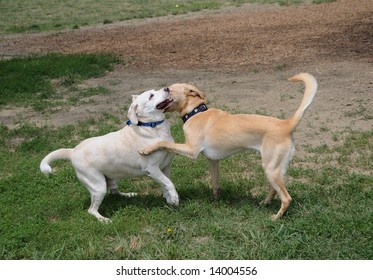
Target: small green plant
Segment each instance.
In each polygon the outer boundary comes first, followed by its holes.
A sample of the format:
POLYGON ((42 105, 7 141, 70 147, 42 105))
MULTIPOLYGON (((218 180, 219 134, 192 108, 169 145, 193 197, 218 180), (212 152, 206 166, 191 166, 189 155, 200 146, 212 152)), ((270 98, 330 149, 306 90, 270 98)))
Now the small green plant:
POLYGON ((59 86, 70 87, 82 81, 80 75, 72 73, 67 73, 66 75, 62 77, 58 83, 59 86))
POLYGON ((108 19, 105 19, 103 22, 103 24, 109 24, 113 23, 113 21, 108 19))
POLYGON ((358 107, 349 111, 344 113, 344 116, 347 117, 359 117, 368 120, 373 119, 373 111, 371 108, 367 108, 363 102, 361 101, 357 101, 359 102, 358 107))
POLYGON ((295 99, 294 95, 286 93, 284 94, 282 94, 280 98, 281 101, 292 100, 290 99, 295 99))
POLYGON ((278 64, 275 66, 275 70, 278 71, 284 71, 287 67, 288 66, 284 63, 280 63, 282 64, 278 64))

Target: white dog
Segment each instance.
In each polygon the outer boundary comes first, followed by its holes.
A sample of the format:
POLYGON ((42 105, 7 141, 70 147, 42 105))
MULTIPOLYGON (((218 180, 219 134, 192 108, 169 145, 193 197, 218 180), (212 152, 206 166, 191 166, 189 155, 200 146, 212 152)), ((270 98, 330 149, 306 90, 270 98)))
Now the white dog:
POLYGON ((147 175, 161 184, 164 196, 170 205, 178 206, 179 198, 174 186, 170 179, 170 166, 173 155, 168 152, 160 151, 155 153, 148 157, 139 155, 138 150, 161 141, 173 141, 170 131, 169 123, 165 120, 164 111, 172 102, 168 97, 170 91, 166 88, 157 91, 153 90, 147 91, 138 96, 134 96, 128 112, 129 121, 123 129, 102 136, 86 139, 73 149, 59 149, 47 155, 40 164, 40 170, 46 174, 53 172, 49 164, 56 160, 63 159, 70 160, 76 172, 78 178, 87 188, 91 195, 91 204, 88 212, 101 221, 110 222, 110 219, 104 217, 97 211, 107 192, 124 196, 132 196, 134 193, 121 193, 118 188, 117 181, 123 178, 147 175))

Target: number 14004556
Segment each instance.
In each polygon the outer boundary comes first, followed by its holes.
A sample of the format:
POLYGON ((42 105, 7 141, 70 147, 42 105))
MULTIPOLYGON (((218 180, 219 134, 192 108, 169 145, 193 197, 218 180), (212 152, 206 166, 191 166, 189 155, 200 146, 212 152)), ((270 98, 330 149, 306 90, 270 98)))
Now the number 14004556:
POLYGON ((250 276, 248 275, 253 276, 257 275, 258 271, 257 273, 256 267, 210 267, 210 275, 231 275, 250 276))

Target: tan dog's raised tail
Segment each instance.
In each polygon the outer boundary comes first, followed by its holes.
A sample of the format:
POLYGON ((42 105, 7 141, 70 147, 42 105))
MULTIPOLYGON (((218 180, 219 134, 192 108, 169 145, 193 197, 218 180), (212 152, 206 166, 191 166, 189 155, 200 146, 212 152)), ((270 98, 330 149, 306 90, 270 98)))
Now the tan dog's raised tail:
POLYGON ((283 215, 287 210, 292 200, 285 186, 283 177, 286 171, 289 162, 295 150, 292 138, 292 134, 310 105, 317 91, 317 80, 309 73, 299 73, 288 80, 293 82, 300 81, 305 82, 305 90, 303 99, 300 106, 293 116, 286 120, 261 115, 241 114, 233 115, 219 109, 207 109, 205 95, 195 87, 187 84, 175 84, 169 87, 173 104, 165 110, 169 112, 175 111, 179 112, 185 123, 183 127, 185 138, 185 144, 179 144, 167 141, 162 141, 139 151, 142 155, 147 155, 159 150, 166 150, 192 158, 196 158, 201 152, 208 158, 213 190, 216 197, 220 194, 218 161, 230 155, 250 149, 255 149, 261 153, 263 169, 272 187, 263 204, 270 204, 276 193, 277 193, 281 201, 281 207, 277 214, 273 215, 271 219, 275 220, 283 215))

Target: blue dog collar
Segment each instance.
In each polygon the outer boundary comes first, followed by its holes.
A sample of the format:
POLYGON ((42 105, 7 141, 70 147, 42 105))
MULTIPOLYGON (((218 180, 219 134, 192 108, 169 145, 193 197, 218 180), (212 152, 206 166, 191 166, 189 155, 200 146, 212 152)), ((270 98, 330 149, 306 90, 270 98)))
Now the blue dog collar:
MULTIPOLYGON (((137 126, 153 127, 151 128, 153 128, 163 123, 164 121, 163 119, 162 121, 152 122, 147 123, 139 122, 138 122, 137 126)), ((127 126, 128 124, 128 126, 132 124, 133 124, 129 119, 126 123, 127 126)))

